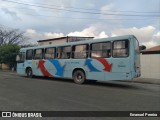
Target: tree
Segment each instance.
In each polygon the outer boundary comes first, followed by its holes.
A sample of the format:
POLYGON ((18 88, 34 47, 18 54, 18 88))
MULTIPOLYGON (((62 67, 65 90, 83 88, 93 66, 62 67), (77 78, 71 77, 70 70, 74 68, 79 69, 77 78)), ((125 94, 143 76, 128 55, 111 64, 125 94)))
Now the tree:
POLYGON ((4 44, 17 44, 26 43, 24 42, 28 39, 24 34, 24 32, 23 32, 18 29, 13 29, 5 27, 0 26, 0 46, 4 44))
POLYGON ((0 48, 0 63, 3 63, 11 65, 9 66, 11 67, 15 67, 16 61, 16 56, 19 52, 20 47, 18 45, 12 44, 3 44, 5 45, 1 45, 0 48))

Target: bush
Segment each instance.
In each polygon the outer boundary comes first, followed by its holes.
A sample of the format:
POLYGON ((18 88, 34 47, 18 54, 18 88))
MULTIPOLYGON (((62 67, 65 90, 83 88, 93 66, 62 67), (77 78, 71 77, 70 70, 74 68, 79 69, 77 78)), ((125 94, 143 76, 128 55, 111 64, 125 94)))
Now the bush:
POLYGON ((10 66, 10 68, 15 67, 16 63, 16 56, 19 52, 20 47, 18 45, 12 44, 5 44, 1 46, 0 47, 0 64, 4 63, 5 64, 9 64, 10 66))

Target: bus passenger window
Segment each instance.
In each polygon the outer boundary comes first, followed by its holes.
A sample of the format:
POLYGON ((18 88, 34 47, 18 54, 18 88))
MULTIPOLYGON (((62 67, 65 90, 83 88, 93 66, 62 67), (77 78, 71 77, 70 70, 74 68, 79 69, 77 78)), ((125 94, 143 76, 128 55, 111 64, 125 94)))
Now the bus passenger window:
POLYGON ((121 41, 114 41, 113 44, 113 54, 112 52, 113 56, 114 57, 128 57, 129 55, 129 41, 127 40, 123 40, 121 41))
POLYGON ((55 58, 55 48, 46 48, 45 50, 45 54, 44 57, 45 55, 45 59, 51 59, 55 58))
POLYGON ((78 59, 81 58, 87 58, 88 56, 88 50, 89 46, 87 45, 77 45, 73 47, 73 51, 72 58, 78 59))
POLYGON ((56 57, 60 59, 61 58, 62 50, 60 46, 58 49, 57 47, 57 56, 56 57))
POLYGON ((33 50, 27 50, 26 55, 26 60, 32 60, 33 54, 33 50))
POLYGON ((59 58, 64 59, 69 59, 70 58, 71 50, 71 46, 63 46, 65 47, 61 47, 57 48, 57 58, 58 58, 61 59, 59 58))
POLYGON ((96 57, 100 57, 107 58, 111 56, 111 43, 109 42, 104 42, 102 43, 95 43, 91 44, 91 57, 96 58, 96 57))
POLYGON ((62 50, 62 57, 63 59, 67 59, 70 58, 71 48, 70 46, 66 46, 68 47, 63 47, 62 50))
POLYGON ((43 50, 41 49, 37 49, 35 50, 34 51, 34 59, 42 59, 43 57, 43 50))

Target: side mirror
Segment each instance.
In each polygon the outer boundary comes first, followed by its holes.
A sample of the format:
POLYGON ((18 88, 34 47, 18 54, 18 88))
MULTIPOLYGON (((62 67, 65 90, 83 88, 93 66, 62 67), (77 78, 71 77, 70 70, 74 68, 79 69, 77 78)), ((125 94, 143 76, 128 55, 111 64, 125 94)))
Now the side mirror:
POLYGON ((146 49, 146 46, 142 45, 140 46, 139 47, 140 52, 141 51, 146 49))

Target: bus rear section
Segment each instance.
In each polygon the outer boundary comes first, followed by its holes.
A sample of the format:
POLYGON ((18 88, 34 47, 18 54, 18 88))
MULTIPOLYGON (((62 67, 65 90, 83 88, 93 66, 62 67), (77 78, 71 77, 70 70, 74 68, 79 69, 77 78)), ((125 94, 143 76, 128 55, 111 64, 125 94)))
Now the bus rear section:
POLYGON ((142 76, 141 75, 141 68, 140 59, 140 55, 139 44, 138 40, 134 37, 134 43, 135 41, 134 45, 135 43, 135 48, 134 53, 135 51, 134 56, 134 69, 133 74, 135 78, 142 76))
POLYGON ((102 81, 111 80, 131 80, 137 77, 140 77, 140 64, 139 47, 137 39, 133 36, 130 36, 126 37, 122 37, 115 39, 112 40, 108 42, 102 42, 104 44, 100 45, 100 41, 99 43, 93 43, 97 46, 93 49, 92 43, 91 46, 92 49, 90 50, 91 54, 91 55, 88 61, 88 69, 86 69, 88 74, 87 75, 88 79, 99 80, 104 80, 102 81), (104 46, 107 46, 101 50, 97 48, 101 48, 104 46), (94 49, 95 49, 100 52, 96 52, 95 53, 94 49), (103 45, 106 44, 107 43, 107 45, 103 45), (102 52, 105 51, 104 53, 102 52))

